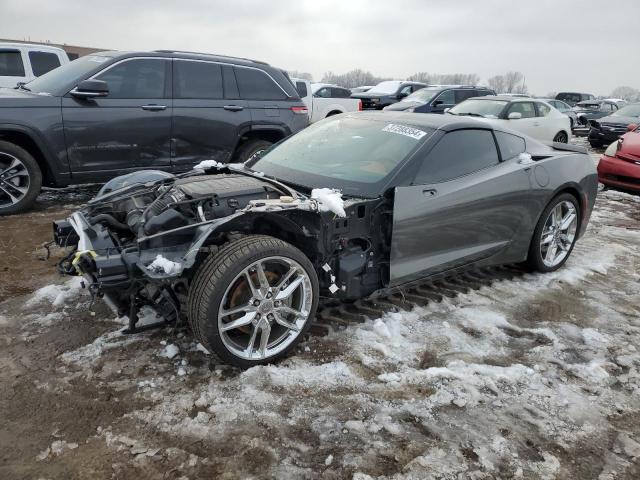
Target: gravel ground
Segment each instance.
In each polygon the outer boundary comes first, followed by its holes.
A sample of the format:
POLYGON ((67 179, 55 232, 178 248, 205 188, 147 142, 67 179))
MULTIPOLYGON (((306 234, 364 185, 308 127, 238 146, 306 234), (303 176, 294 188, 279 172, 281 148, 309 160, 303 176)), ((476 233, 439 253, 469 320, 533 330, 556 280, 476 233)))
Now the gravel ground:
POLYGON ((240 371, 221 364, 192 339, 188 331, 167 329, 127 336, 118 333, 124 324, 99 304, 91 316, 88 297, 78 280, 59 279, 51 273, 59 251, 50 260, 40 260, 37 246, 48 239, 49 222, 93 194, 94 186, 45 193, 34 213, 0 219, 0 346, 0 478, 86 479, 273 478, 371 479, 484 478, 640 479, 640 201, 640 197, 611 191, 601 192, 586 236, 578 243, 566 267, 551 275, 522 274, 499 275, 473 289, 405 310, 389 308, 380 318, 344 322, 341 328, 308 338, 293 356, 276 365, 240 371))

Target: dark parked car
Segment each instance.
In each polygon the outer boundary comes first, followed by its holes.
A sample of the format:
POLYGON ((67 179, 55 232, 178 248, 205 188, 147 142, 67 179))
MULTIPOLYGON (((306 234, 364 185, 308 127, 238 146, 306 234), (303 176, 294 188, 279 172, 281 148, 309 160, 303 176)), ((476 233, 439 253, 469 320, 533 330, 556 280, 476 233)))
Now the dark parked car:
POLYGON ((590 144, 594 147, 601 147, 616 141, 619 137, 627 132, 627 127, 632 124, 640 124, 640 103, 635 103, 624 106, 610 115, 601 118, 597 120, 592 120, 588 123, 590 128, 588 138, 590 144))
POLYGON ((425 87, 411 94, 400 101, 384 108, 385 111, 400 111, 422 113, 444 113, 445 109, 450 108, 463 101, 469 98, 490 95, 496 95, 495 91, 485 87, 452 85, 438 85, 425 87))
POLYGON ((586 93, 568 92, 559 92, 555 97, 556 100, 560 100, 568 104, 573 107, 577 103, 584 101, 595 100, 595 96, 591 94, 586 93))
POLYGON ((578 120, 577 126, 587 127, 590 120, 593 120, 604 117, 613 113, 619 109, 619 105, 616 101, 602 100, 596 101, 586 101, 577 103, 573 108, 578 120))
POLYGON ((425 87, 426 84, 418 82, 390 80, 392 81, 384 81, 373 87, 369 91, 358 93, 353 93, 350 97, 362 100, 363 109, 368 110, 379 110, 387 106, 397 102, 411 94, 425 87))
POLYGON ((547 146, 530 138, 466 117, 380 112, 361 112, 332 116, 313 125, 245 164, 214 165, 177 176, 159 172, 144 179, 115 179, 84 208, 54 225, 57 244, 71 247, 68 257, 59 264, 62 271, 85 275, 91 294, 104 297, 119 313, 129 315, 130 331, 135 331, 136 313, 142 305, 151 305, 169 321, 188 321, 198 341, 226 361, 244 367, 270 362, 290 351, 311 327, 319 296, 356 299, 402 288, 427 278, 477 266, 527 261, 532 269, 551 273, 565 263, 577 239, 584 233, 597 195, 597 176, 594 164, 584 148, 567 145, 547 146))
POLYGON ((152 168, 175 172, 190 170, 195 163, 203 159, 213 159, 220 162, 243 161, 255 153, 308 125, 307 109, 285 72, 262 62, 212 55, 166 51, 138 53, 104 52, 83 57, 35 79, 19 89, 0 89, 0 214, 21 212, 33 204, 42 184, 52 186, 104 181, 127 172, 152 168))

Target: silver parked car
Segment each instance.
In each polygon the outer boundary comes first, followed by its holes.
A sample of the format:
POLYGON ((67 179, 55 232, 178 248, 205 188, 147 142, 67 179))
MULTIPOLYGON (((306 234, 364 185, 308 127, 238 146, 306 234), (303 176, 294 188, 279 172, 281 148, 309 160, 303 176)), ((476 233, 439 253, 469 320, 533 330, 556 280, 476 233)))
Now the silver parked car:
POLYGON ((565 264, 576 242, 585 231, 596 199, 597 175, 593 161, 582 147, 554 144, 550 147, 523 135, 468 117, 386 112, 360 112, 334 116, 317 123, 241 165, 205 163, 188 173, 142 172, 111 180, 86 207, 54 225, 56 243, 71 249, 60 265, 61 272, 84 275, 94 296, 107 300, 119 313, 129 315, 130 331, 135 331, 138 309, 150 304, 169 321, 188 321, 199 342, 228 362, 243 367, 271 362, 289 352, 310 328, 320 296, 352 300, 403 288, 428 278, 480 266, 524 262, 539 272, 552 272, 565 264))

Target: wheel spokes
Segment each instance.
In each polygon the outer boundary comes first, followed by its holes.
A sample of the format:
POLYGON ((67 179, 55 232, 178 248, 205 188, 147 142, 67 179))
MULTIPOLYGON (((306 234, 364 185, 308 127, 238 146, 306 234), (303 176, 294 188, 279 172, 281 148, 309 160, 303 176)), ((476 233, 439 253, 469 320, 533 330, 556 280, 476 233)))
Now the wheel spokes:
POLYGON ((290 322, 282 317, 278 312, 275 312, 274 315, 276 322, 281 325, 288 329, 289 329, 299 333, 300 329, 295 323, 290 322))
POLYGON ((560 230, 566 230, 570 227, 576 216, 575 212, 571 211, 570 211, 561 219, 560 224, 560 230))
POLYGON ((283 300, 289 298, 293 293, 302 283, 304 281, 304 277, 300 276, 295 279, 284 289, 279 291, 276 296, 276 300, 283 300))
POLYGON ((250 311, 241 317, 237 319, 225 324, 221 327, 221 331, 225 332, 231 330, 251 324, 258 313, 254 311, 250 311))
POLYGON ((0 171, 0 175, 2 175, 6 173, 19 165, 22 165, 22 163, 15 158, 12 157, 10 165, 6 168, 4 170, 0 171))
POLYGON ((255 267, 261 291, 265 294, 267 294, 266 293, 270 287, 270 285, 265 273, 262 262, 258 262, 255 267))
MULTIPOLYGON (((271 331, 271 325, 267 321, 263 321, 260 329, 261 331, 260 344, 259 351, 262 358, 266 357, 268 344, 269 339, 271 331)), ((257 327, 255 330, 257 331, 257 327)))

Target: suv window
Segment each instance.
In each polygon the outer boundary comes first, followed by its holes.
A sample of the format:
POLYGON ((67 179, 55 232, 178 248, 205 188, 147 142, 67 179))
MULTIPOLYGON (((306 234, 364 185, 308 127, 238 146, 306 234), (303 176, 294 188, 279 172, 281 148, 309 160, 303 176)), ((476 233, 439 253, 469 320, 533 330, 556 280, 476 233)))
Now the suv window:
POLYGON ((453 105, 456 103, 455 98, 454 90, 446 90, 441 93, 435 100, 435 101, 439 101, 443 103, 445 105, 453 105))
POLYGON ((33 73, 36 77, 44 74, 60 66, 60 61, 58 55, 50 52, 35 51, 31 51, 28 53, 33 73))
POLYGON ((307 96, 308 95, 307 86, 305 82, 296 82, 296 89, 300 97, 303 98, 307 96))
POLYGON ((332 89, 331 87, 332 93, 332 98, 350 98, 350 93, 351 92, 346 89, 333 87, 332 89))
POLYGON ((499 163, 498 155, 494 138, 491 132, 487 130, 460 130, 446 134, 428 154, 414 180, 414 184, 426 184, 443 182, 475 172, 499 163))
POLYGON ((109 87, 109 94, 108 98, 125 99, 163 98, 165 90, 165 69, 166 61, 161 59, 135 59, 120 63, 100 74, 94 78, 105 81, 109 87))
POLYGON ((508 109, 507 116, 511 113, 518 112, 522 114, 522 118, 531 118, 537 116, 532 102, 513 102, 508 109))
POLYGON ((538 112, 537 116, 542 117, 548 116, 551 111, 550 107, 544 104, 539 102, 535 102, 537 108, 537 112, 538 112))
POLYGON ((16 50, 0 50, 0 76, 8 76, 25 77, 25 72, 24 67, 20 51, 16 50))
POLYGON ((459 89, 455 90, 455 102, 456 104, 461 102, 469 98, 476 96, 476 91, 475 91, 471 89, 459 89))
POLYGON ((242 98, 257 100, 282 100, 287 98, 284 92, 264 71, 252 68, 243 68, 235 67, 235 71, 239 89, 242 98))
POLYGON ((174 79, 173 83, 174 97, 185 99, 223 99, 223 89, 222 70, 220 65, 215 63, 179 60, 175 60, 173 66, 173 75, 174 79))
POLYGON ((411 85, 407 85, 400 89, 399 94, 402 95, 407 95, 411 94, 414 90, 413 86, 411 85))
POLYGON ((526 144, 524 139, 518 136, 498 131, 494 131, 499 147, 503 161, 513 158, 526 150, 526 144))

